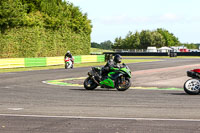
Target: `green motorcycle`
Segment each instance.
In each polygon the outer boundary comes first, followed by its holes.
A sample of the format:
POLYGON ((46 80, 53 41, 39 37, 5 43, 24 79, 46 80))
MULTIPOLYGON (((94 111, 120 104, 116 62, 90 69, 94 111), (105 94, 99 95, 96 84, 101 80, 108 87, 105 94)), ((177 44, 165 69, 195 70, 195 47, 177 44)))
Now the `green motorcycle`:
POLYGON ((84 84, 84 88, 87 90, 93 90, 98 87, 96 86, 101 86, 103 88, 115 88, 119 91, 124 91, 128 89, 131 85, 131 80, 130 82, 131 75, 131 71, 127 65, 123 64, 120 68, 114 68, 114 67, 109 70, 111 70, 108 74, 108 76, 102 76, 101 71, 102 71, 100 67, 92 67, 92 70, 88 72, 88 77, 85 79, 84 84))

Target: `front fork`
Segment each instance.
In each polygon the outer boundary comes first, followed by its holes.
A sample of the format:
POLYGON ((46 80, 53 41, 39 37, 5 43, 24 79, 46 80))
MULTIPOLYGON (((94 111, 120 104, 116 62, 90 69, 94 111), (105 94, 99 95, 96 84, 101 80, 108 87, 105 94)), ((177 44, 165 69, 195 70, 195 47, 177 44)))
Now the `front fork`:
POLYGON ((120 84, 124 85, 126 82, 125 78, 122 74, 122 76, 120 76, 120 84))
POLYGON ((120 86, 122 86, 126 84, 126 81, 124 76, 123 75, 117 78, 117 82, 114 83, 116 83, 120 86))

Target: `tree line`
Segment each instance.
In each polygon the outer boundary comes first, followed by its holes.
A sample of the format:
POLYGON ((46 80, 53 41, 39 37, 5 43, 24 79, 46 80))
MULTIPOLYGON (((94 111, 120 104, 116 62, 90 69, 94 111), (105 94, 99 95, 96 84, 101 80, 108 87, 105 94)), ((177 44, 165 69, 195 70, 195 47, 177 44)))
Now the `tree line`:
POLYGON ((105 41, 100 43, 100 44, 95 42, 91 42, 91 47, 94 48, 104 49, 107 50, 111 50, 113 46, 113 43, 109 40, 105 41))
POLYGON ((155 47, 159 48, 165 46, 169 47, 174 46, 184 46, 188 48, 189 49, 197 49, 199 48, 199 44, 189 43, 181 43, 177 37, 172 33, 171 33, 167 30, 160 28, 157 29, 152 31, 148 30, 143 30, 140 32, 136 32, 134 33, 129 31, 125 38, 119 37, 116 38, 113 43, 110 41, 105 41, 99 44, 94 42, 91 43, 91 47, 105 49, 147 49, 147 47, 155 47))
POLYGON ((86 13, 82 13, 79 7, 75 6, 71 3, 63 0, 0 0, 0 57, 29 57, 52 56, 57 56, 64 55, 67 50, 71 50, 73 54, 89 54, 90 50, 90 42, 91 38, 90 36, 92 29, 91 20, 89 20, 86 13))
POLYGON ((125 38, 119 37, 115 39, 113 47, 115 49, 125 49, 123 48, 130 49, 148 49, 146 48, 150 46, 155 47, 172 46, 176 46, 180 45, 180 43, 177 37, 176 37, 171 33, 168 31, 164 29, 158 28, 158 29, 153 31, 147 30, 143 30, 140 32, 134 32, 136 33, 129 32, 126 36, 125 38))

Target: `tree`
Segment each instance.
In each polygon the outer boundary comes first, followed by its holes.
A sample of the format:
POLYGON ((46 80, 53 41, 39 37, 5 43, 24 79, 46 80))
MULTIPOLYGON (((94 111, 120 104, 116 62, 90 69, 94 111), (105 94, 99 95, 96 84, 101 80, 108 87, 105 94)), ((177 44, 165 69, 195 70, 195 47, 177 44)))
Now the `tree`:
POLYGON ((102 48, 101 45, 95 42, 92 42, 91 45, 92 48, 102 48))
POLYGON ((182 45, 188 48, 189 49, 198 49, 199 47, 199 45, 198 44, 190 43, 183 43, 180 45, 182 45))
POLYGON ((120 37, 118 38, 116 38, 114 42, 114 44, 112 48, 115 49, 122 49, 124 45, 124 40, 120 37))
POLYGON ((134 37, 133 44, 132 48, 136 49, 140 49, 140 36, 139 32, 137 32, 133 35, 134 37))
POLYGON ((21 0, 1 0, 0 3, 0 24, 1 32, 3 33, 6 29, 14 27, 23 25, 24 19, 24 18, 26 15, 26 6, 21 3, 21 0))
POLYGON ((175 46, 180 45, 180 43, 177 37, 175 37, 172 33, 168 33, 170 32, 166 30, 161 28, 158 28, 157 31, 158 32, 164 37, 165 41, 165 46, 175 46))
POLYGON ((41 4, 42 0, 21 0, 23 5, 26 5, 27 7, 27 13, 34 12, 40 10, 41 6, 41 4))
POLYGON ((106 41, 105 41, 100 44, 102 48, 103 49, 110 50, 112 48, 113 44, 110 40, 106 41))
POLYGON ((124 43, 123 46, 124 47, 127 49, 129 49, 133 48, 134 42, 134 37, 133 33, 129 31, 129 32, 126 36, 123 42, 124 43))
POLYGON ((140 34, 140 45, 141 47, 139 48, 146 49, 147 49, 148 46, 152 46, 153 44, 153 37, 151 33, 151 31, 147 30, 143 30, 140 34))
POLYGON ((89 54, 89 49, 91 45, 91 40, 90 36, 92 28, 91 22, 88 18, 86 13, 82 13, 79 7, 75 6, 71 3, 64 0, 0 0, 0 53, 0 57, 27 57, 50 56, 58 56, 63 55, 66 51, 66 49, 70 50, 74 54, 89 54))
POLYGON ((164 38, 159 32, 155 31, 152 32, 152 37, 153 39, 151 45, 152 46, 159 47, 157 48, 165 46, 166 43, 164 38))
POLYGON ((90 36, 92 27, 91 22, 92 21, 87 18, 87 14, 83 14, 78 7, 75 6, 71 3, 60 0, 1 0, 0 3, 0 27, 2 31, 11 27, 35 26, 40 26, 48 28, 57 29, 63 27, 71 29, 73 32, 80 33, 84 33, 90 36))

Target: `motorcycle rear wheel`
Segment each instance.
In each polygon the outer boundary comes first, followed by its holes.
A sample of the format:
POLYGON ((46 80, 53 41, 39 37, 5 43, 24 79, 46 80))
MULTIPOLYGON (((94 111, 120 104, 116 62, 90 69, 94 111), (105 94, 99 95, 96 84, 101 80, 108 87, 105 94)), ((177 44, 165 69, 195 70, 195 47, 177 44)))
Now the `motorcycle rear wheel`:
POLYGON ((126 77, 125 76, 125 80, 123 82, 121 78, 122 77, 119 77, 116 82, 116 89, 119 91, 126 91, 128 89, 130 89, 128 88, 132 85, 131 84, 130 78, 126 77))
POLYGON ((200 92, 200 81, 197 79, 190 79, 186 81, 184 85, 184 90, 187 94, 192 95, 198 95, 200 92))
POLYGON ((89 77, 85 79, 84 84, 84 88, 87 90, 94 90, 98 85, 89 77))

